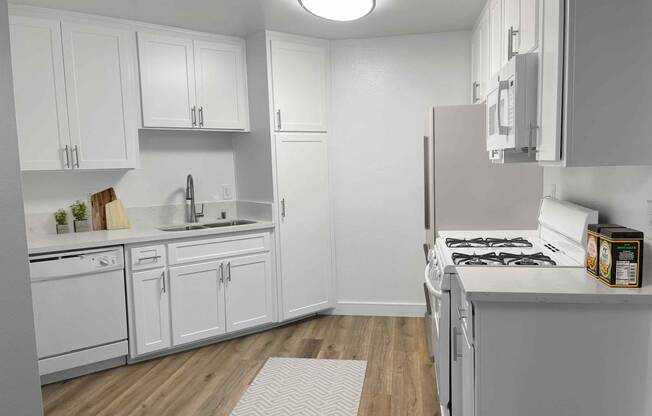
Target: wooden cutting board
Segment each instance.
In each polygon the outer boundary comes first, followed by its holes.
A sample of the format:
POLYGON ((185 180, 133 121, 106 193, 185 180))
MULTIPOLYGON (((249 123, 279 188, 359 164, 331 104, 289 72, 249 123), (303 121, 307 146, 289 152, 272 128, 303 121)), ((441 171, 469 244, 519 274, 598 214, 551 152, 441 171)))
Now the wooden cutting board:
POLYGON ((116 194, 113 188, 108 188, 91 196, 91 200, 92 220, 93 230, 105 230, 107 229, 105 205, 117 199, 116 194))
POLYGON ((126 229, 130 228, 130 225, 127 213, 120 199, 118 199, 110 202, 105 205, 106 215, 106 222, 108 230, 122 229, 126 229))

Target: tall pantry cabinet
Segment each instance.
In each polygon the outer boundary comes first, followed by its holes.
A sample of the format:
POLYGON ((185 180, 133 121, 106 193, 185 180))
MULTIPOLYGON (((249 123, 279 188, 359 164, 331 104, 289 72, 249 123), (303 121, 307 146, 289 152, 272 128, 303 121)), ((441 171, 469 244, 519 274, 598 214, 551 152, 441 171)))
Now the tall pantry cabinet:
POLYGON ((277 254, 276 268, 280 321, 311 314, 334 306, 334 285, 332 259, 333 248, 329 186, 328 142, 329 138, 330 51, 328 41, 272 32, 253 34, 247 38, 248 79, 252 118, 251 132, 243 135, 234 145, 237 191, 240 197, 249 201, 271 201, 274 221, 277 225, 275 235, 277 254))

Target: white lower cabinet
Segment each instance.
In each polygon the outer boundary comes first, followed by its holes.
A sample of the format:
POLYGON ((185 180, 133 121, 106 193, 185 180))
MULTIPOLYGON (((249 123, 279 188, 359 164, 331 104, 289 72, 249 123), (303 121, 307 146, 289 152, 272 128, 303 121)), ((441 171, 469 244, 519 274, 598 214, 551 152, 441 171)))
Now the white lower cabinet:
POLYGON ((461 385, 462 389, 462 416, 475 416, 475 353, 472 341, 466 330, 462 326, 461 342, 462 358, 462 381, 461 385))
POLYGON ((130 333, 130 357, 135 358, 144 355, 219 337, 228 333, 244 330, 274 322, 276 293, 273 264, 270 243, 272 234, 259 232, 207 238, 176 240, 169 243, 150 243, 146 246, 133 246, 126 249, 132 259, 128 262, 130 281, 129 304, 130 333), (154 259, 145 264, 144 259, 154 259))
POLYGON ((140 355, 171 348, 169 302, 169 293, 166 280, 165 268, 156 268, 156 269, 131 273, 132 297, 130 308, 131 323, 134 327, 132 334, 132 349, 135 345, 136 353, 131 355, 140 355), (135 335, 135 344, 133 341, 135 335))
POLYGON ((224 267, 221 262, 210 262, 170 268, 171 313, 172 323, 172 339, 175 346, 214 337, 226 333, 226 327, 224 297, 224 267))
POLYGON ((256 255, 231 259, 226 262, 226 293, 227 327, 228 332, 246 329, 273 321, 273 302, 271 253, 264 253, 256 255))

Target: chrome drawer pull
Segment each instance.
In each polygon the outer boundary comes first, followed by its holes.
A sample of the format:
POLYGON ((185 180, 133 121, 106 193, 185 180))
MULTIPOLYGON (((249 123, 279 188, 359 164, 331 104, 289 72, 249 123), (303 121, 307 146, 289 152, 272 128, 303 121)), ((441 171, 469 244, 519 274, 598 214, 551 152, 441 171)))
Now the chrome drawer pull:
POLYGON ((138 262, 141 262, 147 260, 156 260, 161 258, 163 256, 159 255, 156 255, 158 256, 153 256, 143 257, 138 259, 138 262))

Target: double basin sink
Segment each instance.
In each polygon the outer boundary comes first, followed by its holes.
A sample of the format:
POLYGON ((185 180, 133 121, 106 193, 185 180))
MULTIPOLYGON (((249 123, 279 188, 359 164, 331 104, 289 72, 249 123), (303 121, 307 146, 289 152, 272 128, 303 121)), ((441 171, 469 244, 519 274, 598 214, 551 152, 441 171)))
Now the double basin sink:
POLYGON ((246 220, 232 220, 230 221, 223 221, 212 223, 193 224, 165 227, 159 228, 163 231, 173 232, 182 231, 198 230, 207 229, 245 225, 254 224, 256 221, 246 220))

